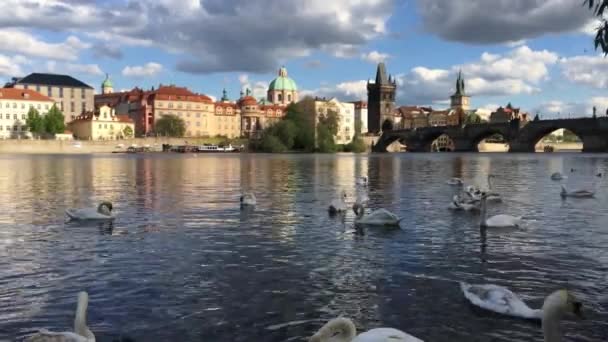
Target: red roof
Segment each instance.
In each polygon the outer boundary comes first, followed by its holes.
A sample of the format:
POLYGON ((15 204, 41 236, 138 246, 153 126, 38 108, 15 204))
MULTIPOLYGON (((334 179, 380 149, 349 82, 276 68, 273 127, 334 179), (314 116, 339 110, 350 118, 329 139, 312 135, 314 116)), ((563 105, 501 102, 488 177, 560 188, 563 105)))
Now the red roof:
POLYGON ((52 99, 35 91, 30 89, 8 88, 0 88, 0 99, 20 100, 25 101, 43 101, 54 102, 52 99))
POLYGON ((208 96, 202 94, 198 94, 194 93, 185 87, 167 86, 161 86, 154 92, 157 100, 178 100, 194 102, 214 103, 208 96))
POLYGON ((127 115, 116 115, 115 117, 117 118, 119 122, 129 123, 133 123, 134 121, 127 115))
POLYGON ((237 104, 230 102, 216 102, 215 105, 217 107, 221 107, 226 108, 230 107, 231 108, 238 108, 237 105, 237 104))
POLYGON ((241 99, 240 99, 239 103, 242 105, 256 105, 258 104, 257 100, 254 97, 250 96, 246 96, 241 99))

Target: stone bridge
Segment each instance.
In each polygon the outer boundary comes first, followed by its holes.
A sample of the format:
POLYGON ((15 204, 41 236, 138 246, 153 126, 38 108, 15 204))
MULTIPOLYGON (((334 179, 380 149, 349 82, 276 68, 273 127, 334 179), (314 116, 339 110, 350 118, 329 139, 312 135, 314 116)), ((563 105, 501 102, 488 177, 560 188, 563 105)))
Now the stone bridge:
POLYGON ((386 152, 387 147, 392 143, 397 140, 406 145, 409 152, 430 152, 432 142, 444 133, 451 138, 454 144, 454 152, 477 152, 479 142, 497 133, 503 136, 505 140, 509 145, 509 152, 534 152, 536 144, 546 135, 558 129, 566 129, 574 133, 583 141, 583 152, 608 152, 608 117, 597 118, 560 119, 531 121, 524 124, 517 120, 506 123, 471 124, 462 126, 427 127, 414 129, 385 131, 373 147, 373 152, 386 152))

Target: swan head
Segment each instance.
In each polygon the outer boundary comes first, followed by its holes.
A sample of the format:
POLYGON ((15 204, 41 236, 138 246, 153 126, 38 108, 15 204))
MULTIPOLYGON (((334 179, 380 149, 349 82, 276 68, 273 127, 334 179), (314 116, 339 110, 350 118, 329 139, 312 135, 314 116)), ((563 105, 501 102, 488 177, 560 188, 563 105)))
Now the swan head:
POLYGON ((342 197, 345 202, 348 196, 345 190, 343 190, 342 193, 342 197))
POLYGON ((113 206, 111 202, 108 201, 104 201, 100 203, 98 207, 98 211, 104 213, 111 213, 113 209, 113 206))
POLYGON ((311 338, 310 336, 309 342, 342 342, 351 341, 356 335, 356 328, 354 324, 350 319, 342 317, 338 317, 333 319, 328 322, 322 327, 311 338))
POLYGON ((364 213, 365 208, 364 207, 361 203, 357 202, 355 203, 354 203, 352 208, 356 216, 359 217, 363 215, 364 213))
POLYGON ((542 307, 544 317, 545 316, 555 316, 560 317, 565 314, 571 313, 580 318, 583 318, 582 309, 582 303, 579 301, 577 299, 572 292, 564 289, 555 291, 546 298, 542 307))

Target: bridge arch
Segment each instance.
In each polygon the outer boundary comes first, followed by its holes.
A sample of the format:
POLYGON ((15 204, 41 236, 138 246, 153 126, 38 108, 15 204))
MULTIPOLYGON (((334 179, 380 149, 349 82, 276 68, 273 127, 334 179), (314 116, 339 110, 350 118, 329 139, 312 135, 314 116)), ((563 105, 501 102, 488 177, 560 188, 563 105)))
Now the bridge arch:
POLYGON ((437 151, 454 151, 453 141, 453 137, 449 134, 447 129, 435 129, 433 130, 426 130, 421 132, 417 137, 419 143, 414 150, 408 147, 408 151, 423 152, 433 152, 433 147, 437 147, 437 151))
POLYGON ((382 124, 381 128, 383 132, 384 131, 389 131, 393 130, 394 126, 394 124, 392 120, 390 119, 386 119, 382 124))
MULTIPOLYGON (((531 151, 536 151, 536 147, 542 140, 550 135, 555 132, 560 130, 564 130, 564 135, 573 134, 578 138, 578 142, 584 145, 584 137, 585 137, 584 133, 574 127, 561 127, 558 125, 550 126, 544 127, 535 131, 530 137, 530 144, 532 148, 531 151)), ((550 142, 546 145, 552 145, 550 142)))
POLYGON ((470 143, 471 141, 471 146, 473 151, 477 152, 481 151, 479 149, 480 144, 495 136, 500 136, 504 142, 507 146, 505 152, 509 150, 510 141, 509 143, 509 137, 505 135, 503 131, 499 129, 493 128, 488 129, 480 132, 476 132, 471 138, 470 143))

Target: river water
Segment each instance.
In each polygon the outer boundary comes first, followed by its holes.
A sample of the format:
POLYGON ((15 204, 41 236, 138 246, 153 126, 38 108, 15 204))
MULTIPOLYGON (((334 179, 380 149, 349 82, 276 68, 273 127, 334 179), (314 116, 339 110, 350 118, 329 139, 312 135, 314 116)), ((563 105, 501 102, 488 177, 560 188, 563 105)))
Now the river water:
POLYGON ((71 330, 77 291, 86 290, 90 296, 88 322, 98 341, 111 341, 122 335, 141 341, 303 341, 329 319, 342 314, 352 318, 360 330, 383 326, 397 327, 427 341, 543 341, 539 324, 498 316, 474 308, 464 299, 457 282, 491 283, 510 287, 533 307, 539 307, 549 292, 564 287, 572 289, 584 304, 585 320, 566 318, 562 327, 571 341, 608 341, 608 185, 593 174, 608 171, 608 155, 556 154, 437 154, 333 155, 184 155, 166 154, 144 155, 50 156, 0 155, 0 340, 18 340, 42 327, 58 331, 71 330), (476 214, 451 212, 446 208, 456 190, 444 182, 451 177, 462 177, 466 182, 486 186, 486 174, 495 174, 494 189, 503 194, 504 203, 489 207, 489 212, 525 215, 524 229, 493 231, 481 236, 476 214), (342 218, 328 217, 326 205, 344 189, 351 197, 367 191, 372 208, 386 208, 406 218, 400 230, 354 229, 352 211, 342 218), (63 223, 66 207, 95 206, 100 200, 112 200, 118 218, 113 225, 63 223), (597 199, 561 200, 559 184, 548 177, 557 170, 570 176, 564 183, 571 188, 592 184, 598 187, 597 199), (240 211, 238 199, 241 189, 252 189, 257 196, 258 206, 252 211, 240 211), (368 189, 355 186, 355 178, 364 175, 370 176, 368 189))

